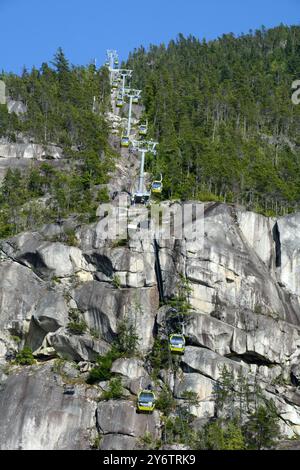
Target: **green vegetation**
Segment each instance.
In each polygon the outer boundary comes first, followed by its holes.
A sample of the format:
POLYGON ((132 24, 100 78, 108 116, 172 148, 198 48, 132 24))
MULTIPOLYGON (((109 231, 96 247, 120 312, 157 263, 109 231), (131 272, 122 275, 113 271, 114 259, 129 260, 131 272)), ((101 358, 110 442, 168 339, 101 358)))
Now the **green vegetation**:
MULTIPOLYGON (((180 279, 178 282, 176 287, 177 291, 177 295, 173 298, 168 301, 168 305, 174 308, 174 313, 169 312, 168 316, 172 319, 182 321, 187 319, 183 317, 188 316, 191 312, 190 296, 192 289, 190 285, 190 282, 184 275, 180 274, 180 279)), ((181 329, 177 333, 181 333, 181 329)))
POLYGON ((160 393, 156 401, 156 408, 161 411, 167 416, 175 409, 176 403, 173 397, 173 395, 170 389, 165 385, 161 392, 160 393))
POLYGON ((11 335, 11 339, 16 343, 18 344, 23 340, 19 337, 21 336, 14 335, 11 335))
POLYGON ((171 354, 169 350, 169 345, 167 340, 158 338, 155 338, 151 353, 149 355, 149 362, 151 366, 152 370, 152 374, 153 378, 156 378, 160 370, 168 368, 170 364, 170 360, 172 362, 171 354))
POLYGON ((123 396, 123 389, 121 379, 120 377, 116 377, 111 379, 108 385, 108 390, 103 392, 101 396, 101 400, 108 400, 112 399, 114 400, 121 399, 123 396))
MULTIPOLYGON (((33 162, 31 167, 23 172, 9 169, 0 188, 0 237, 6 237, 22 230, 35 228, 43 223, 73 214, 80 215, 82 220, 89 222, 94 220, 97 206, 108 199, 107 190, 100 186, 107 182, 107 176, 113 165, 113 153, 108 144, 108 127, 103 116, 109 106, 110 90, 107 68, 96 70, 94 66, 80 67, 71 66, 60 48, 51 65, 44 63, 39 70, 33 68, 31 73, 24 69, 21 77, 11 74, 2 74, 0 78, 5 81, 9 95, 14 99, 23 101, 27 107, 27 113, 18 118, 15 114, 8 114, 5 105, 0 106, 0 137, 4 136, 11 142, 19 142, 22 135, 42 145, 55 144, 63 148, 64 158, 58 166, 49 161, 43 163, 33 162), (93 112, 93 99, 95 95, 97 104, 97 112, 93 112)), ((77 241, 71 235, 66 242, 72 244, 77 241)))
POLYGON ((150 432, 146 432, 139 440, 140 445, 142 449, 151 450, 156 450, 160 449, 161 445, 161 441, 159 440, 155 440, 150 432))
POLYGON ((117 241, 112 242, 112 248, 114 248, 123 247, 128 245, 128 239, 126 238, 127 239, 123 238, 125 239, 120 238, 120 239, 115 240, 117 241))
POLYGON ((228 423, 224 423, 219 420, 214 421, 205 426, 203 431, 199 433, 199 439, 197 447, 201 449, 214 450, 245 450, 245 440, 242 431, 240 427, 237 423, 233 421, 228 423))
POLYGON ((134 70, 133 85, 143 89, 143 100, 150 125, 150 134, 160 142, 158 156, 147 160, 153 175, 161 171, 164 178, 164 198, 211 200, 242 203, 250 209, 270 215, 291 211, 299 207, 300 197, 300 137, 300 107, 291 103, 291 83, 299 78, 300 62, 300 26, 287 27, 282 25, 276 28, 267 30, 263 27, 259 30, 236 37, 231 33, 209 42, 190 36, 186 38, 181 34, 167 45, 151 46, 147 52, 142 46, 131 54, 126 65, 134 70))
POLYGON ((100 333, 97 329, 93 328, 89 328, 91 329, 89 331, 91 336, 95 339, 99 339, 101 337, 100 333))
POLYGON ((87 384, 93 384, 100 381, 106 381, 110 380, 112 375, 110 371, 113 361, 117 359, 121 355, 113 347, 109 352, 102 356, 97 359, 96 365, 89 373, 87 380, 87 384))
POLYGON ((242 373, 235 379, 232 373, 224 365, 215 393, 217 418, 205 426, 198 436, 198 448, 217 450, 240 450, 244 449, 255 450, 268 449, 274 447, 276 440, 280 438, 280 434, 278 422, 278 417, 275 406, 272 400, 267 400, 264 396, 262 391, 256 382, 252 383, 242 373))
POLYGON ((119 276, 116 273, 113 277, 112 282, 113 286, 118 289, 120 289, 121 285, 121 281, 119 276))
POLYGON ((85 321, 83 320, 79 320, 81 321, 70 321, 67 326, 68 329, 71 333, 79 335, 83 334, 87 329, 87 325, 85 321))
POLYGON ((19 365, 32 365, 36 362, 33 355, 31 348, 27 347, 25 347, 20 351, 18 352, 16 356, 15 363, 19 365))
POLYGON ((87 324, 82 315, 80 311, 76 309, 70 309, 69 314, 69 318, 70 320, 67 325, 68 330, 73 334, 81 335, 82 334, 86 332, 87 328, 87 324))
POLYGON ((74 229, 66 229, 63 234, 63 239, 62 241, 66 244, 70 246, 78 246, 78 240, 74 229))
POLYGON ((112 348, 104 355, 99 357, 95 366, 90 372, 86 382, 89 384, 93 384, 99 381, 106 381, 111 379, 112 375, 110 371, 113 363, 115 360, 121 357, 131 357, 135 355, 138 346, 139 338, 133 325, 126 319, 119 323, 118 328, 117 335, 112 344, 112 348))
POLYGON ((164 416, 163 420, 164 424, 162 434, 162 440, 167 444, 173 444, 175 443, 184 444, 193 449, 197 447, 198 436, 196 432, 192 426, 194 420, 194 416, 189 413, 185 404, 177 407, 175 416, 164 416))
POLYGON ((138 346, 140 339, 136 332, 136 328, 128 319, 124 319, 119 323, 117 332, 117 336, 114 343, 116 349, 120 355, 124 355, 126 357, 130 357, 134 356, 137 351, 138 346))
POLYGON ((95 437, 90 446, 91 446, 91 449, 96 450, 98 450, 101 442, 102 437, 103 436, 99 435, 95 437))
POLYGON ((275 406, 274 406, 273 402, 269 402, 267 406, 260 405, 254 413, 250 417, 244 428, 244 433, 246 438, 247 444, 247 448, 251 450, 256 449, 260 450, 263 449, 268 449, 274 447, 279 435, 278 419, 275 406))
POLYGON ((188 390, 182 393, 180 402, 175 402, 171 392, 166 388, 159 394, 156 407, 163 412, 162 443, 171 444, 177 443, 187 445, 190 449, 207 450, 237 450, 268 449, 273 448, 280 435, 276 408, 272 400, 267 400, 258 385, 249 381, 247 377, 241 374, 236 378, 225 366, 221 372, 221 376, 218 382, 215 392, 216 407, 215 412, 215 417, 209 420, 200 431, 196 431, 193 425, 195 419, 192 408, 199 406, 199 401, 196 393, 188 390))

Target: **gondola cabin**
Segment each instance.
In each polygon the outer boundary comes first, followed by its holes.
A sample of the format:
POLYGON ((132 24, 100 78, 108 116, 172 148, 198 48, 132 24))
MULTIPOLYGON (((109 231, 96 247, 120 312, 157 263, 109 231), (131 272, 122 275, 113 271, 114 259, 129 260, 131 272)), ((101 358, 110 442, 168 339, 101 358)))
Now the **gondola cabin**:
POLYGON ((139 128, 139 135, 144 136, 148 135, 147 134, 147 126, 145 125, 141 125, 139 128))
POLYGON ((163 186, 161 181, 153 181, 151 185, 151 192, 157 194, 161 194, 162 192, 163 186))
POLYGON ((152 413, 155 407, 155 402, 156 398, 154 392, 150 390, 143 390, 138 394, 137 403, 137 407, 138 411, 143 412, 147 412, 152 413))
POLYGON ((175 353, 179 353, 183 354, 185 350, 185 339, 184 335, 176 334, 172 334, 169 338, 169 345, 170 351, 175 353))
POLYGON ((128 148, 129 146, 130 140, 129 142, 129 138, 130 137, 126 136, 123 135, 121 139, 121 147, 123 147, 128 148))

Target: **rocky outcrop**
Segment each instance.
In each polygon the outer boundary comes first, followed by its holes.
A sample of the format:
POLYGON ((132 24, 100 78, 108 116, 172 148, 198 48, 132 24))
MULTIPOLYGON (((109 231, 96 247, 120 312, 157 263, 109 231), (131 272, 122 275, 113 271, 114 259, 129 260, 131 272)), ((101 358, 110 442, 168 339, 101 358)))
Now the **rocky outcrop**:
POLYGON ((211 379, 216 380, 220 377, 222 370, 225 367, 230 371, 236 376, 241 372, 245 375, 247 372, 248 367, 239 363, 240 362, 233 361, 217 354, 207 349, 203 348, 188 346, 186 349, 182 362, 183 362, 184 370, 188 372, 197 372, 211 379))
POLYGON ((114 373, 119 374, 130 379, 134 379, 142 377, 147 375, 147 374, 143 366, 143 361, 135 358, 129 359, 125 358, 121 358, 114 361, 111 370, 114 373))
POLYGON ((300 217, 300 213, 296 213, 279 219, 276 224, 277 232, 277 238, 276 240, 278 252, 277 267, 278 277, 282 285, 291 293, 298 296, 300 295, 300 236, 299 231, 300 217))
POLYGON ((95 426, 95 403, 87 394, 84 388, 78 385, 74 386, 73 394, 66 393, 56 374, 52 370, 51 363, 42 366, 17 370, 8 377, 0 396, 1 423, 0 428, 0 449, 28 450, 32 449, 36 450, 75 449, 89 449, 93 430, 95 426))
POLYGON ((127 317, 135 325, 137 333, 140 338, 140 348, 142 352, 150 349, 153 341, 153 331, 156 313, 159 301, 157 291, 155 287, 135 289, 117 289, 107 284, 95 281, 90 281, 75 290, 74 297, 79 308, 85 312, 85 318, 90 328, 93 328, 100 332, 104 339, 111 342, 117 331, 117 325, 119 321, 127 317))
MULTIPOLYGON (((70 360, 74 360, 78 362, 83 361, 95 362, 99 356, 105 355, 111 347, 103 340, 91 338, 89 335, 72 335, 67 329, 61 328, 57 332, 47 335, 46 340, 46 347, 52 347, 58 355, 62 358, 70 360)), ((38 350, 39 354, 43 354, 44 345, 38 350)))
POLYGON ((0 265, 0 326, 1 330, 13 329, 18 323, 23 324, 24 321, 29 320, 34 313, 37 304, 46 291, 45 287, 37 275, 30 269, 18 263, 9 260, 5 260, 0 265))
POLYGON ((32 159, 37 160, 54 159, 58 159, 62 158, 62 149, 56 146, 52 145, 43 146, 39 144, 29 143, 11 143, 1 144, 0 142, 0 158, 7 159, 32 159))
MULTIPOLYGON (((24 369, 11 367, 10 375, 4 377, 0 393, 0 438, 4 448, 88 448, 91 437, 100 449, 139 449, 144 435, 150 431, 154 440, 160 438, 161 426, 160 414, 144 415, 136 414, 135 401, 138 392, 152 384, 149 356, 155 337, 167 338, 175 326, 170 319, 170 305, 160 305, 162 294, 166 303, 178 292, 182 274, 189 281, 191 312, 176 328, 183 328, 187 343, 185 354, 164 364, 155 387, 157 393, 167 384, 177 403, 184 403, 186 390, 197 394, 199 404, 190 410, 200 423, 215 415, 215 389, 224 366, 237 377, 241 373, 258 382, 267 397, 273 399, 278 409, 282 431, 289 437, 300 435, 299 363, 300 359, 299 225, 299 213, 276 220, 249 212, 237 207, 208 202, 204 207, 203 239, 190 240, 186 237, 163 236, 168 227, 166 219, 155 237, 143 235, 143 228, 147 225, 144 214, 127 214, 128 208, 122 208, 122 217, 128 217, 130 238, 124 243, 102 237, 109 218, 98 211, 99 221, 93 224, 73 227, 76 246, 69 246, 60 241, 65 225, 52 224, 32 233, 24 233, 2 242, 0 254, 0 367, 10 364, 8 357, 25 345, 31 346, 36 360, 53 362, 53 358, 75 362, 78 366, 75 375, 68 379, 75 388, 74 394, 64 394, 64 385, 48 367, 48 362, 24 369), (104 355, 109 351, 123 319, 134 326, 139 339, 137 357, 121 357, 113 362, 111 373, 122 381, 123 399, 95 402, 103 390, 109 390, 108 383, 98 383, 91 388, 84 384, 86 375, 99 355, 104 355), (68 326, 74 312, 86 324, 83 331, 75 333, 68 326), (155 267, 159 257, 162 292, 158 292, 157 283, 159 274, 155 267), (45 419, 42 424, 37 416, 42 406, 45 419), (10 416, 17 415, 15 430, 11 427, 10 416), (34 396, 35 411, 30 396, 34 387, 39 391, 34 396), (45 438, 52 431, 57 438, 55 442, 45 438), (76 407, 86 410, 86 417, 76 407), (22 397, 24 405, 17 407, 22 397), (73 428, 79 438, 73 438, 73 428), (50 405, 45 405, 46 395, 50 405), (96 412, 97 422, 93 421, 96 412)), ((165 202, 164 208, 171 207, 175 215, 182 211, 183 204, 165 202)))
POLYGON ((100 449, 105 450, 110 449, 113 434, 119 437, 113 445, 115 450, 124 450, 130 442, 131 449, 138 447, 140 438, 144 437, 146 433, 150 433, 154 439, 160 438, 160 422, 159 413, 155 410, 153 414, 138 414, 135 405, 127 401, 109 401, 107 402, 100 402, 97 408, 97 424, 100 435, 105 435, 100 445, 100 449))
POLYGON ((27 112, 27 108, 26 104, 21 101, 18 100, 14 100, 9 97, 7 97, 6 104, 7 104, 7 108, 9 113, 14 113, 18 115, 21 115, 27 112))

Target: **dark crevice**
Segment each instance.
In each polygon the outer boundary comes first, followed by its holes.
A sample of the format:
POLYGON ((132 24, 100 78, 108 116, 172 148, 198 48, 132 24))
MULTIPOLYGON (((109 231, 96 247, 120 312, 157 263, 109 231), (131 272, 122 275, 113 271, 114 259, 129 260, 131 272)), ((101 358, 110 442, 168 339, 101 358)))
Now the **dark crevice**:
POLYGON ((47 267, 43 260, 39 254, 40 253, 33 253, 29 252, 22 255, 19 259, 20 263, 24 264, 28 267, 26 263, 28 263, 35 269, 39 272, 44 270, 48 268, 47 267))
POLYGON ((281 267, 281 247, 280 234, 278 226, 278 225, 277 221, 274 226, 272 231, 273 237, 273 239, 275 243, 275 255, 276 253, 275 263, 276 267, 281 267))
POLYGON ((211 289, 213 289, 215 288, 206 282, 202 280, 197 280, 199 279, 195 280, 193 278, 193 282, 196 284, 204 286, 211 289))
POLYGON ((240 359, 241 360, 246 363, 249 364, 255 364, 259 366, 267 366, 278 365, 278 363, 274 362, 272 362, 264 357, 255 352, 249 352, 242 354, 231 353, 224 356, 232 360, 236 360, 238 363, 240 359))
POLYGON ((183 362, 181 364, 181 368, 184 373, 196 373, 209 379, 214 381, 215 379, 211 376, 190 366, 183 362))
POLYGON ((90 254, 84 254, 84 256, 88 263, 93 264, 97 269, 99 271, 106 275, 106 276, 111 278, 113 276, 114 272, 113 266, 111 261, 107 256, 99 254, 100 253, 92 253, 90 254))
POLYGON ((160 303, 164 303, 164 292, 162 276, 160 261, 159 256, 159 247, 156 239, 154 239, 154 244, 155 264, 155 271, 157 282, 158 289, 159 293, 159 297, 160 303))

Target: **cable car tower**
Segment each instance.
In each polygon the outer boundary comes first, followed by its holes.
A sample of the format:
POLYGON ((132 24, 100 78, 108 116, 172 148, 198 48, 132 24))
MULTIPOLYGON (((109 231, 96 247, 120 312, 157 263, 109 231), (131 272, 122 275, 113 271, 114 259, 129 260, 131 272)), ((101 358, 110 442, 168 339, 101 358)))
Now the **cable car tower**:
POLYGON ((134 149, 139 151, 141 154, 140 170, 139 179, 138 189, 133 195, 132 199, 133 203, 137 203, 146 204, 150 198, 151 192, 146 190, 144 182, 144 173, 145 157, 146 153, 151 153, 156 156, 156 147, 158 143, 151 140, 149 141, 141 141, 133 140, 132 143, 134 149))
POLYGON ((107 50, 107 63, 110 71, 114 70, 115 69, 115 65, 117 66, 119 63, 119 59, 118 54, 116 50, 107 50))
POLYGON ((125 69, 118 69, 119 75, 121 77, 122 85, 121 90, 122 94, 122 98, 124 101, 125 93, 126 78, 130 79, 132 76, 133 70, 125 69))
POLYGON ((132 105, 135 99, 140 97, 141 93, 141 90, 134 89, 130 88, 125 88, 124 91, 124 96, 128 97, 129 99, 129 109, 128 118, 127 133, 127 137, 130 138, 131 126, 131 125, 132 105))
POLYGON ((126 78, 131 78, 132 74, 133 71, 128 69, 114 69, 116 70, 114 71, 118 73, 118 80, 121 84, 118 85, 118 92, 116 106, 118 107, 122 107, 124 103, 125 96, 125 92, 126 78))
POLYGON ((118 66, 119 62, 118 54, 116 50, 107 50, 107 61, 106 63, 109 69, 110 75, 110 82, 112 83, 114 79, 116 68, 115 70, 115 66, 118 66))

